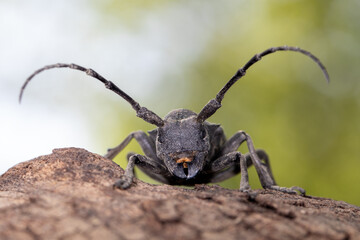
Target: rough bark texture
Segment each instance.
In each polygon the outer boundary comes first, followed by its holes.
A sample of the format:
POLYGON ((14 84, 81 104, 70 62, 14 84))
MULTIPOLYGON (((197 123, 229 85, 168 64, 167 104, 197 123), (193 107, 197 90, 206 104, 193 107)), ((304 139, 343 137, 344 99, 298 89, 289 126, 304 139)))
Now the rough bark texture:
POLYGON ((53 154, 39 157, 33 160, 21 163, 12 168, 0 177, 0 239, 160 239, 322 239, 360 239, 360 208, 346 203, 328 199, 285 194, 276 191, 258 190, 248 194, 215 186, 199 185, 192 189, 163 185, 156 186, 137 180, 129 190, 113 190, 112 184, 124 172, 119 166, 111 161, 80 148, 54 149, 53 154))

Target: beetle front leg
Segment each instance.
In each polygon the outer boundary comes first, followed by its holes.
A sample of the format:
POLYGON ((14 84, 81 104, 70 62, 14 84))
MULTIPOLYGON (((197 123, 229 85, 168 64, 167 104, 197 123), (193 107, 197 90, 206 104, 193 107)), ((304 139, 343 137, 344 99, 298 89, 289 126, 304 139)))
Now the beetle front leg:
POLYGON ((301 195, 305 195, 305 190, 299 187, 295 186, 294 186, 290 188, 277 186, 272 176, 272 174, 270 168, 268 169, 264 168, 263 164, 262 166, 258 156, 256 153, 252 140, 248 134, 244 133, 246 135, 246 139, 251 158, 252 158, 253 163, 259 176, 260 181, 264 189, 270 189, 293 194, 297 194, 299 191, 301 195))
POLYGON ((125 189, 129 188, 131 185, 133 181, 134 173, 135 161, 137 160, 135 155, 132 155, 129 159, 128 164, 125 170, 125 174, 121 176, 119 180, 116 181, 113 185, 114 188, 125 189))
POLYGON ((249 152, 249 154, 252 160, 254 166, 258 174, 260 182, 264 189, 265 188, 270 188, 276 184, 269 171, 261 162, 260 159, 256 153, 256 151, 251 138, 248 134, 244 132, 239 132, 244 135, 246 140, 249 152))
MULTIPOLYGON (((211 179, 212 183, 220 182, 225 180, 236 175, 242 171, 241 167, 240 157, 236 158, 230 156, 242 153, 235 151, 234 152, 228 153, 222 156, 215 160, 210 164, 210 168, 205 172, 214 174, 211 179)), ((270 163, 267 155, 264 150, 258 149, 256 151, 257 154, 264 163, 263 164, 270 172, 272 177, 272 175, 270 167, 270 163)), ((245 159, 246 167, 249 168, 252 164, 252 160, 248 152, 247 154, 243 155, 245 159)))
POLYGON ((248 173, 247 169, 248 167, 245 156, 241 155, 240 162, 241 174, 240 187, 240 191, 245 192, 247 192, 251 190, 251 188, 249 184, 248 173))
POLYGON ((135 165, 139 166, 140 167, 148 169, 150 171, 155 174, 163 175, 167 173, 166 168, 162 165, 157 162, 157 161, 150 158, 149 157, 138 154, 134 154, 129 157, 128 164, 125 170, 125 174, 121 176, 119 180, 118 180, 114 183, 113 187, 122 189, 126 189, 130 187, 133 181, 134 175, 134 169, 135 165))
POLYGON ((211 163, 208 173, 214 173, 214 175, 210 182, 216 182, 221 181, 238 173, 239 172, 238 168, 240 167, 241 175, 240 187, 240 191, 246 192, 251 190, 248 179, 248 173, 247 169, 250 164, 251 166, 251 160, 246 158, 246 156, 241 154, 240 152, 234 151, 220 157, 211 163))
MULTIPOLYGON (((272 175, 268 159, 266 154, 261 150, 261 154, 264 155, 265 164, 262 163, 257 153, 260 150, 255 150, 252 140, 248 134, 243 131, 240 131, 235 134, 228 140, 226 142, 223 147, 222 154, 226 154, 230 152, 236 151, 243 142, 246 140, 249 151, 248 155, 249 155, 254 166, 258 174, 261 184, 264 188, 268 188, 271 186, 276 185, 275 181, 272 175)), ((246 165, 249 166, 249 163, 246 165)))
MULTIPOLYGON (((258 174, 259 178, 261 184, 264 189, 271 189, 288 193, 295 193, 299 192, 303 195, 305 195, 305 190, 299 187, 294 186, 290 188, 282 187, 277 186, 273 176, 268 158, 265 152, 261 150, 255 150, 255 148, 251 138, 248 134, 243 131, 239 131, 226 142, 223 149, 223 155, 229 152, 234 151, 239 147, 242 142, 246 141, 249 151, 250 152, 244 156, 247 161, 245 161, 247 167, 249 166, 248 157, 249 156, 258 174), (264 163, 261 162, 260 158, 264 160, 264 163)), ((244 167, 240 170, 244 171, 244 167)))
POLYGON ((144 131, 136 131, 131 133, 117 146, 108 150, 107 154, 104 155, 104 157, 109 159, 111 160, 125 148, 130 142, 134 137, 139 144, 146 156, 151 157, 149 158, 157 159, 157 157, 155 151, 155 144, 144 131))

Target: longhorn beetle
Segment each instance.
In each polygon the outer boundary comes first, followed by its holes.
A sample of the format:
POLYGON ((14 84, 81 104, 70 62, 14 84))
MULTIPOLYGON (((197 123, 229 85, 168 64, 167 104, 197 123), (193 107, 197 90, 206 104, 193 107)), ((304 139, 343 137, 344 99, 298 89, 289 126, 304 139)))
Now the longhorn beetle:
POLYGON ((247 168, 254 164, 263 189, 272 189, 288 193, 298 193, 305 194, 304 190, 299 187, 286 188, 277 186, 270 167, 269 159, 265 151, 256 149, 250 136, 245 131, 238 131, 227 141, 221 125, 211 123, 205 120, 211 116, 221 107, 221 103, 226 93, 237 80, 244 76, 248 69, 266 55, 279 51, 292 51, 301 53, 309 57, 318 64, 329 83, 329 76, 325 67, 312 53, 297 47, 283 46, 270 48, 255 55, 241 68, 234 75, 217 94, 215 98, 210 100, 198 114, 190 110, 184 109, 178 109, 170 111, 163 119, 153 112, 142 106, 113 83, 107 80, 92 69, 85 68, 76 64, 68 64, 60 63, 46 66, 37 70, 26 80, 21 89, 19 97, 20 103, 25 88, 33 77, 43 71, 54 68, 69 68, 81 71, 104 83, 105 87, 119 95, 129 103, 136 112, 137 116, 149 123, 158 127, 150 132, 136 131, 131 133, 116 147, 109 149, 105 157, 111 160, 126 147, 133 138, 139 143, 145 155, 136 154, 132 153, 128 154, 128 163, 124 175, 114 183, 114 187, 122 189, 129 188, 133 181, 135 165, 152 178, 160 182, 173 185, 190 185, 205 183, 220 182, 241 172, 240 191, 250 191, 247 168), (242 154, 236 150, 245 141, 250 153, 242 154))

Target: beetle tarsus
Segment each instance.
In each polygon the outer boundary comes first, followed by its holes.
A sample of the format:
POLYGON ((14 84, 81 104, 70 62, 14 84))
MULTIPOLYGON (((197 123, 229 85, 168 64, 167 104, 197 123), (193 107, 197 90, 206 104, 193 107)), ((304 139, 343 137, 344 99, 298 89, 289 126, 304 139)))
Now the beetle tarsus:
POLYGON ((129 188, 131 185, 133 181, 132 178, 128 177, 129 176, 122 175, 119 180, 118 180, 113 184, 113 188, 124 189, 124 190, 129 188))

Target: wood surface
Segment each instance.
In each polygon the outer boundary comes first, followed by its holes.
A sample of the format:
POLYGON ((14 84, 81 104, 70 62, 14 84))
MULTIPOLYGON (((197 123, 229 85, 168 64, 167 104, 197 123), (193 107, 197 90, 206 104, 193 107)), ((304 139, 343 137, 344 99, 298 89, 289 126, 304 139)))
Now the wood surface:
POLYGON ((147 184, 137 179, 129 190, 112 189, 112 184, 124 171, 114 162, 82 149, 72 148, 54 149, 52 154, 36 158, 19 164, 10 169, 0 177, 0 239, 98 239, 102 240, 115 239, 216 239, 224 240, 245 239, 360 239, 360 208, 341 201, 307 196, 306 197, 267 190, 254 190, 249 194, 216 186, 198 185, 193 188, 184 188, 175 186, 147 184))

